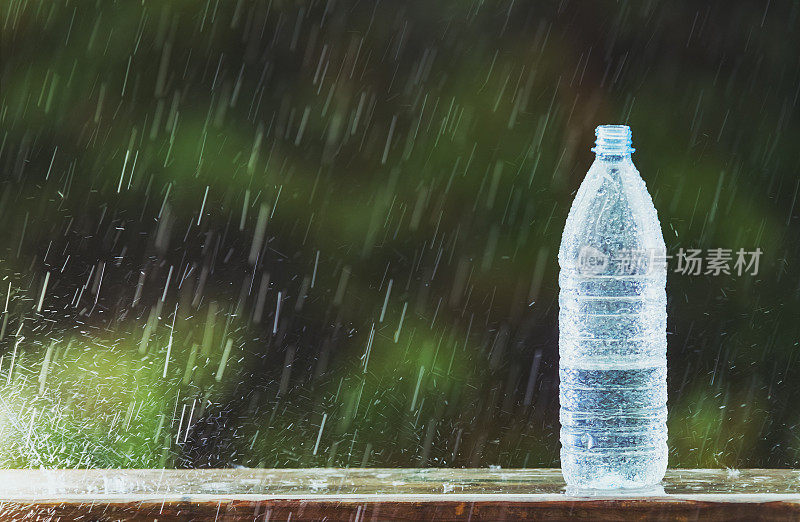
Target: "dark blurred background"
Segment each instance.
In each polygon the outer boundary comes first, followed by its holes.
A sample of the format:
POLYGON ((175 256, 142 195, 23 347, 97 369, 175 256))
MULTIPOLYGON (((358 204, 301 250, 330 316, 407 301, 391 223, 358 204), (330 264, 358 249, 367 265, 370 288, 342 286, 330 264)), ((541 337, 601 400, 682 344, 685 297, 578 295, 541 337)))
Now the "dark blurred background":
POLYGON ((725 248, 763 251, 758 274, 686 275, 670 270, 668 282, 669 438, 671 467, 785 467, 798 465, 800 410, 790 401, 800 393, 800 271, 798 267, 800 136, 800 5, 796 2, 448 2, 238 1, 108 2, 10 0, 0 6, 0 312, 0 466, 114 467, 301 466, 558 466, 557 248, 570 203, 591 162, 596 124, 629 123, 637 150, 633 158, 655 200, 668 250, 725 248))

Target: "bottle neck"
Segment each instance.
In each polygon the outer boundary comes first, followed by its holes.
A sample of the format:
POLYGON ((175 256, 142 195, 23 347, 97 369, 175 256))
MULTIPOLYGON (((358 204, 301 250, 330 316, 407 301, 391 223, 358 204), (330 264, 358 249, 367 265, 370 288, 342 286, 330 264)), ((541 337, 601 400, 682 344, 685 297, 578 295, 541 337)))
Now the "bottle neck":
POLYGON ((619 163, 632 161, 631 153, 623 153, 625 154, 618 153, 600 152, 596 152, 595 159, 596 157, 596 161, 611 162, 619 162, 619 163))

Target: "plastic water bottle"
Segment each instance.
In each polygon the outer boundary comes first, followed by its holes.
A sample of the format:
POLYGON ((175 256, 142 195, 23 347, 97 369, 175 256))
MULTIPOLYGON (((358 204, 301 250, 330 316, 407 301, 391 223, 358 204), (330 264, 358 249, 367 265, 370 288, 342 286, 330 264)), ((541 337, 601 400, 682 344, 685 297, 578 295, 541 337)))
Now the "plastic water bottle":
POLYGON ((645 488, 658 484, 665 474, 667 462, 666 393, 666 250, 655 207, 643 181, 631 160, 631 129, 623 125, 603 125, 596 128, 595 159, 579 189, 568 216, 559 252, 560 313, 559 317, 561 454, 562 472, 569 487, 594 489, 645 488))

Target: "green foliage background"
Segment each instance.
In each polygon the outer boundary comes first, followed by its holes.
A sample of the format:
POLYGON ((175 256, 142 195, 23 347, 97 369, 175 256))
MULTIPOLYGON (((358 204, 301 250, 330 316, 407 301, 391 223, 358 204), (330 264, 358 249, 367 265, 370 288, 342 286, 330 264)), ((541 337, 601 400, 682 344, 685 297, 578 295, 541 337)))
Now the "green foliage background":
POLYGON ((592 159, 593 128, 600 123, 627 123, 633 127, 636 163, 654 198, 670 254, 681 248, 763 249, 759 275, 669 276, 669 424, 672 467, 797 466, 799 413, 790 400, 799 390, 798 155, 800 71, 797 3, 593 2, 297 2, 293 1, 119 2, 9 0, 0 7, 0 210, 5 239, 0 246, 0 295, 5 296, 0 336, 0 463, 6 466, 424 466, 558 466, 557 247, 570 202, 592 159))

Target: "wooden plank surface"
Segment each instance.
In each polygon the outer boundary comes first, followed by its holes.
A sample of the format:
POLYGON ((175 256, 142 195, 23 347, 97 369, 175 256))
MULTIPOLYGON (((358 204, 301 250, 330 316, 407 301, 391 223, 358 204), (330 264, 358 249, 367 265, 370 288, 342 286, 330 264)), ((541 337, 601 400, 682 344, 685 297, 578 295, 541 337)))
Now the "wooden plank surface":
POLYGON ((800 470, 669 470, 662 486, 646 492, 600 495, 566 490, 559 470, 524 469, 227 469, 223 470, 0 470, 0 518, 83 520, 166 520, 185 519, 252 520, 390 520, 413 519, 457 520, 575 519, 610 520, 770 520, 781 519, 800 520, 800 470))

